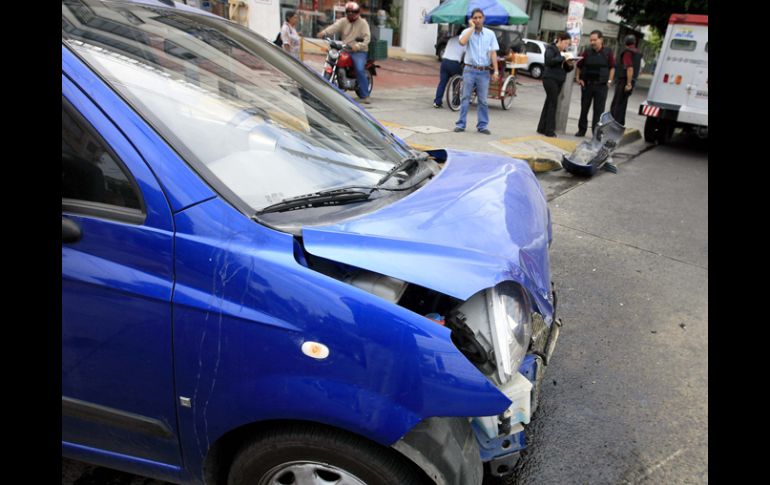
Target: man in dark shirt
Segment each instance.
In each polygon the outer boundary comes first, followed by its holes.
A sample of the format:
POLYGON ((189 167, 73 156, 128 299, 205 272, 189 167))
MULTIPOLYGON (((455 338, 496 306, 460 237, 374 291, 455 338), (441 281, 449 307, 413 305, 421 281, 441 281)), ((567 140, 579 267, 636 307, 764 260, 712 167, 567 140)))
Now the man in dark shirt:
POLYGON ((642 55, 636 47, 636 38, 632 35, 627 35, 624 40, 625 48, 620 55, 621 68, 618 70, 616 86, 611 106, 611 113, 614 119, 620 124, 625 125, 625 117, 628 99, 631 95, 640 71, 642 55))
POLYGON ((581 112, 578 124, 578 131, 574 136, 584 137, 587 129, 587 121, 588 111, 593 103, 592 131, 594 130, 605 108, 608 91, 608 86, 612 83, 615 71, 615 58, 611 50, 603 46, 603 36, 601 31, 595 29, 589 36, 591 48, 585 50, 579 55, 583 58, 577 63, 576 80, 581 85, 581 112))

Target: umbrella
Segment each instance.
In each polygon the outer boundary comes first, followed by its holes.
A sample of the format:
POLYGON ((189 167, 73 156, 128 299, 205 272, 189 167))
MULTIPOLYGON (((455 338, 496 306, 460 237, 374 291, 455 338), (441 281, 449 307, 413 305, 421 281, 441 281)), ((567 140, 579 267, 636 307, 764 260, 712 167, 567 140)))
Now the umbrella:
POLYGON ((424 23, 446 23, 462 25, 467 25, 468 19, 475 8, 481 8, 485 16, 485 25, 503 25, 526 24, 529 19, 528 15, 508 0, 448 0, 425 15, 424 23))

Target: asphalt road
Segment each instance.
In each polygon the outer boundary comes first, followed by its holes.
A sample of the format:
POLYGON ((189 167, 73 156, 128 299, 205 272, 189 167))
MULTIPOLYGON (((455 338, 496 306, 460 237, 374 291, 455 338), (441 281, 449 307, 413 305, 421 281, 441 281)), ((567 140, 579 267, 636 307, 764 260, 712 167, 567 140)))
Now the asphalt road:
POLYGON ((655 147, 620 167, 619 175, 602 174, 550 201, 554 226, 554 241, 551 251, 552 274, 559 291, 559 312, 566 323, 547 377, 542 402, 530 430, 530 446, 518 468, 517 484, 611 484, 642 483, 697 484, 708 483, 708 169, 707 144, 679 138, 671 146, 655 147))

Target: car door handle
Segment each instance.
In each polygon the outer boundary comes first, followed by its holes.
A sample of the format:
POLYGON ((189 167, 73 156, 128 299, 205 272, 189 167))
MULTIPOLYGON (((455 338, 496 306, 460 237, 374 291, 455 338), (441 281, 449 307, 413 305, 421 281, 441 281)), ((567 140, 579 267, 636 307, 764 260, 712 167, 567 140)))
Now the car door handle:
POLYGON ((82 232, 79 226, 73 220, 63 217, 62 218, 62 243, 73 243, 79 241, 82 237, 82 232))

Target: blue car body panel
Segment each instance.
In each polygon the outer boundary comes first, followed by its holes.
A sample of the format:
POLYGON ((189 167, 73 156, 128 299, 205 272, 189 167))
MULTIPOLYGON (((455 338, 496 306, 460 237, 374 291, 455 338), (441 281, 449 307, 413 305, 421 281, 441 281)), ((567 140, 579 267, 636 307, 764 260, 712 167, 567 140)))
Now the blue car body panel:
POLYGON ((447 150, 447 160, 441 173, 424 188, 378 211, 328 226, 303 228, 303 238, 306 249, 312 254, 387 275, 439 291, 463 300, 484 289, 506 280, 514 280, 523 285, 534 298, 540 311, 549 322, 553 315, 548 252, 550 233, 550 221, 546 201, 539 184, 529 166, 523 161, 497 155, 454 151, 447 150))
POLYGON ((430 416, 495 415, 511 404, 452 344, 447 329, 427 319, 356 288, 306 268, 294 260, 292 237, 254 223, 217 198, 177 214, 177 284, 174 300, 174 330, 178 394, 192 397, 192 408, 180 410, 181 437, 187 464, 195 469, 211 443, 228 430, 259 420, 296 419, 320 422, 352 431, 389 446, 421 420, 430 416), (329 347, 331 356, 321 362, 301 354, 300 347, 306 341, 318 341, 329 347))
POLYGON ((147 210, 143 224, 131 224, 64 211, 62 215, 78 224, 83 236, 79 242, 62 245, 62 398, 77 400, 75 412, 99 412, 101 421, 87 423, 75 413, 62 413, 63 441, 176 466, 181 464, 178 443, 171 338, 171 300, 173 288, 173 218, 164 194, 145 162, 114 124, 68 78, 62 76, 62 94, 111 147, 136 180, 147 210), (118 422, 127 414, 157 421, 158 427, 166 431, 165 436, 154 435, 124 426, 104 426, 103 421, 118 422))

